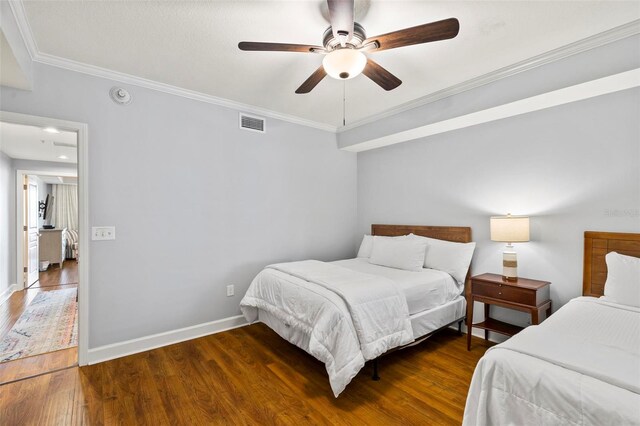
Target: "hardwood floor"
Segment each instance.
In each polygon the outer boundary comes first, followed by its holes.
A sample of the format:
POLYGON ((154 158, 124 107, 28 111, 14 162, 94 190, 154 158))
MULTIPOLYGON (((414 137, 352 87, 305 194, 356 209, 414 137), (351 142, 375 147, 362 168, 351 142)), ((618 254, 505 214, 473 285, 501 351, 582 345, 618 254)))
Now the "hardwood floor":
MULTIPOLYGON (((64 261, 63 269, 55 267, 40 273, 39 281, 35 283, 27 289, 16 292, 6 301, 0 305, 0 340, 10 330, 35 296, 40 292, 77 287, 77 262, 73 260, 64 261)), ((7 362, 0 363, 0 384, 70 367, 77 365, 77 348, 70 348, 64 350, 42 354, 7 362)))
POLYGON ((55 266, 51 266, 45 271, 39 273, 39 280, 28 288, 34 288, 56 286, 74 284, 78 284, 78 261, 71 259, 64 261, 62 268, 55 266))
POLYGON ((385 424, 460 424, 470 380, 476 363, 490 344, 474 337, 472 352, 467 352, 465 337, 447 329, 418 346, 392 353, 380 360, 381 381, 370 380, 371 366, 367 365, 353 380, 339 398, 334 398, 322 363, 282 339, 264 325, 256 324, 83 368, 75 367, 0 386, 0 411, 3 425, 41 424, 45 425, 88 424, 163 425, 244 424, 385 424))
POLYGON ((36 355, 7 362, 0 363, 0 385, 10 382, 51 372, 71 367, 77 365, 77 346, 72 348, 36 355))

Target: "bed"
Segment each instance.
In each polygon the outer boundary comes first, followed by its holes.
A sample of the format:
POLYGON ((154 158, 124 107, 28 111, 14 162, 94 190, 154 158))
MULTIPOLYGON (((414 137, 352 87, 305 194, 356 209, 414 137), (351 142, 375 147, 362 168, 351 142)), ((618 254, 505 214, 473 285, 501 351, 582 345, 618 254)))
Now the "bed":
MULTIPOLYGON (((529 327, 502 344, 490 348, 477 365, 471 382, 462 425, 545 425, 568 424, 591 425, 640 425, 640 309, 637 304, 612 302, 610 297, 604 296, 608 270, 605 256, 640 257, 640 234, 592 232, 588 230, 585 234, 584 253, 583 296, 573 299, 540 325, 529 327)), ((637 289, 638 273, 627 276, 637 289)), ((637 266, 637 261, 627 258, 637 266)))
MULTIPOLYGON (((256 276, 241 303, 241 310, 250 323, 259 321, 265 324, 286 340, 304 350, 325 364, 333 393, 337 397, 368 360, 372 361, 374 369, 373 379, 378 380, 377 359, 388 352, 417 344, 438 330, 458 323, 459 329, 466 316, 466 293, 470 276, 466 270, 461 283, 446 272, 426 268, 418 271, 408 271, 371 264, 367 258, 356 258, 327 263, 312 261, 295 262, 268 266, 256 276), (335 287, 325 285, 329 281, 349 284, 335 287)), ((373 225, 370 234, 377 237, 397 237, 411 235, 458 243, 471 243, 471 231, 470 227, 450 227, 387 225, 373 225)))

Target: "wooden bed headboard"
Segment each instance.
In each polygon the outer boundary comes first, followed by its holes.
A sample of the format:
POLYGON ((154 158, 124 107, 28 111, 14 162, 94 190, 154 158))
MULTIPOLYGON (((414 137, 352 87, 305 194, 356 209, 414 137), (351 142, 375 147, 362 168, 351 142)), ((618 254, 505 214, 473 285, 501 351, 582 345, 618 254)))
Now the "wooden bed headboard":
POLYGON ((471 242, 471 227, 435 226, 405 225, 391 225, 373 224, 371 227, 371 235, 386 236, 399 236, 406 235, 410 233, 421 236, 449 241, 465 243, 471 242))
POLYGON ((619 233, 587 231, 584 234, 584 245, 583 296, 599 297, 603 295, 605 282, 607 275, 607 269, 605 259, 606 254, 613 251, 628 256, 640 257, 640 234, 636 233, 619 233))

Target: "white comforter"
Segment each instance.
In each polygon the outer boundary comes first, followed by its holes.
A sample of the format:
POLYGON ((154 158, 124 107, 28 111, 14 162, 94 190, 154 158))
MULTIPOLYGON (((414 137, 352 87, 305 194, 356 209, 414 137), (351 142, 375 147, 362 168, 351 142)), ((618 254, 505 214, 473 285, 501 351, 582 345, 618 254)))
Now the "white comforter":
POLYGON ((463 423, 470 426, 493 425, 555 425, 566 424, 589 425, 623 425, 640 424, 640 310, 628 306, 612 304, 593 298, 580 297, 571 301, 539 326, 529 327, 506 342, 489 349, 477 365, 468 394, 463 423))
POLYGON ((289 326, 300 329, 310 336, 308 347, 302 347, 316 358, 325 363, 332 389, 336 398, 367 361, 373 359, 390 349, 412 342, 413 336, 406 299, 392 281, 382 277, 365 274, 327 263, 316 261, 304 261, 270 265, 256 276, 240 304, 243 313, 249 322, 258 321, 258 308, 267 311, 289 326))

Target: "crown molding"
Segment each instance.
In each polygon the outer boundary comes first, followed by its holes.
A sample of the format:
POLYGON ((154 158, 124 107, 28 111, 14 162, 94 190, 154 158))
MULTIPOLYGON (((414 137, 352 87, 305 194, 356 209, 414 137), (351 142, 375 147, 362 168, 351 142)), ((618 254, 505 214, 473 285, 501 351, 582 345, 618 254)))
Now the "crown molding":
POLYGON ((337 126, 322 123, 287 114, 281 113, 271 110, 198 92, 124 73, 103 68, 40 52, 38 48, 27 18, 22 0, 9 0, 10 6, 30 55, 33 61, 44 64, 97 77, 115 81, 139 87, 150 89, 185 98, 216 105, 240 111, 280 120, 321 130, 336 133, 337 126))
POLYGON ((639 19, 561 47, 496 70, 425 96, 353 122, 345 126, 339 126, 336 132, 340 133, 434 102, 514 75, 589 50, 635 35, 640 34, 640 19, 639 19))
POLYGON ((12 12, 21 35, 31 58, 33 61, 38 51, 38 50, 33 33, 26 17, 26 12, 22 0, 8 0, 8 2, 12 12))
POLYGON ((339 133, 449 97, 552 62, 635 35, 640 34, 640 19, 628 23, 547 52, 452 86, 403 104, 353 122, 345 126, 338 126, 322 123, 283 113, 218 97, 123 73, 39 52, 26 15, 23 0, 8 0, 14 17, 33 61, 56 67, 149 89, 246 112, 335 133, 339 133))
POLYGON ((128 74, 110 70, 43 53, 37 53, 34 61, 48 65, 119 82, 135 86, 158 91, 177 96, 224 107, 248 113, 280 120, 335 133, 338 127, 286 114, 259 107, 222 98, 139 77, 128 74))

